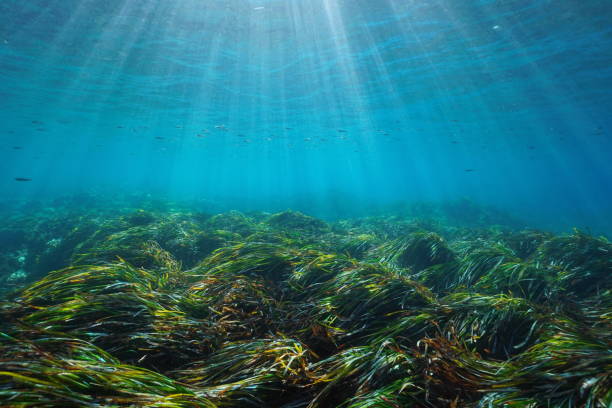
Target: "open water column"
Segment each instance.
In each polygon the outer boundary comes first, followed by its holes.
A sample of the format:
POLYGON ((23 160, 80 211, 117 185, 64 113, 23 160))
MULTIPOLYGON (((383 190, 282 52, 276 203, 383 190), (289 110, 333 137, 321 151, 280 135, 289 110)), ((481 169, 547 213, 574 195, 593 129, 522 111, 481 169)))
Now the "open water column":
POLYGON ((612 3, 607 0, 0 0, 0 407, 411 408, 608 408, 612 406, 612 106, 612 3))

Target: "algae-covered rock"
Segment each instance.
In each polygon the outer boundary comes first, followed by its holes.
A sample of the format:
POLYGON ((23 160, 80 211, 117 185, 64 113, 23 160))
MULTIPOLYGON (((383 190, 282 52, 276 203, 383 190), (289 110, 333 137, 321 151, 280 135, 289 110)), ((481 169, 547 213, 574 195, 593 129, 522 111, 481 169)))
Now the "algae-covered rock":
POLYGON ((75 225, 65 234, 51 239, 47 241, 36 256, 28 258, 30 262, 26 267, 37 277, 41 277, 51 271, 63 268, 70 265, 73 257, 80 249, 84 242, 85 242, 101 228, 99 221, 94 219, 81 219, 74 222, 75 225))
POLYGON ((26 230, 15 227, 11 227, 0 229, 0 247, 3 252, 13 250, 19 248, 23 244, 25 240, 27 235, 26 230))

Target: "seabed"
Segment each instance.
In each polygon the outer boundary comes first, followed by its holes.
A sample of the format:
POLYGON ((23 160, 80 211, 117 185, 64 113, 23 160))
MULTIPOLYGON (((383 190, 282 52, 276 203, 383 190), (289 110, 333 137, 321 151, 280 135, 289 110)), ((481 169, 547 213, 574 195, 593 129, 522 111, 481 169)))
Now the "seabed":
POLYGON ((484 212, 479 215, 482 224, 468 226, 445 218, 384 215, 326 222, 296 211, 205 214, 185 208, 81 208, 67 206, 62 210, 38 209, 7 219, 2 234, 1 281, 5 291, 0 311, 0 404, 4 407, 391 407, 575 407, 602 408, 612 406, 611 295, 612 243, 579 231, 561 235, 490 224, 484 212))

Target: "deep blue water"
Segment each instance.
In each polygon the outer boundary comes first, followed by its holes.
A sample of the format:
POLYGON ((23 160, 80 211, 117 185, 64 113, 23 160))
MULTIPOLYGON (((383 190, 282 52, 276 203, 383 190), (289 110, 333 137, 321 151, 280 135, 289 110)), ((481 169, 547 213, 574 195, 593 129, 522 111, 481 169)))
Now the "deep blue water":
POLYGON ((112 192, 121 191, 221 202, 232 208, 300 206, 324 214, 327 209, 342 208, 358 212, 400 201, 444 201, 465 198, 511 212, 536 227, 566 229, 575 226, 609 234, 612 230, 612 3, 608 0, 471 0, 267 0, 3 0, 0 4, 0 195, 5 200, 31 200, 87 191, 112 192))

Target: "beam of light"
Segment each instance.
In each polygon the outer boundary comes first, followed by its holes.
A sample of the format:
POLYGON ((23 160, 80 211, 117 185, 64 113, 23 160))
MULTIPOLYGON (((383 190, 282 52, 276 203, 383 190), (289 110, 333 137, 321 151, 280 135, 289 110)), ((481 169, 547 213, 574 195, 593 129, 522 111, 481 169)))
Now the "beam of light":
MULTIPOLYGON (((15 103, 30 106, 19 113, 25 123, 31 116, 69 118, 73 123, 48 132, 46 140, 35 132, 24 138, 45 148, 47 159, 38 171, 52 174, 60 157, 64 167, 87 169, 73 183, 106 181, 127 186, 149 183, 178 194, 269 196, 291 197, 304 193, 347 189, 360 198, 396 197, 449 198, 465 193, 491 199, 492 188, 511 200, 517 193, 508 186, 517 184, 539 165, 529 157, 539 154, 561 179, 569 180, 585 201, 590 188, 579 186, 577 168, 588 169, 567 149, 546 145, 554 136, 545 123, 554 116, 569 133, 579 134, 581 123, 592 117, 588 106, 576 103, 576 81, 555 81, 554 52, 546 46, 551 36, 537 30, 544 13, 543 4, 517 1, 460 3, 444 0, 430 1, 250 0, 162 2, 158 0, 97 2, 93 0, 31 2, 23 15, 30 19, 8 37, 8 47, 31 58, 31 66, 12 76, 23 79, 13 94, 15 103), (46 29, 52 35, 28 50, 28 34, 38 32, 42 40, 46 29), (536 154, 528 149, 536 143, 536 154)), ((606 167, 601 150, 574 139, 586 161, 597 167, 606 167)), ((584 11, 568 7, 553 16, 564 19, 566 14, 589 21, 584 11)), ((521 195, 535 191, 535 183, 523 185, 521 195)), ((600 52, 596 45, 583 53, 595 56, 600 52)))

